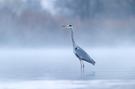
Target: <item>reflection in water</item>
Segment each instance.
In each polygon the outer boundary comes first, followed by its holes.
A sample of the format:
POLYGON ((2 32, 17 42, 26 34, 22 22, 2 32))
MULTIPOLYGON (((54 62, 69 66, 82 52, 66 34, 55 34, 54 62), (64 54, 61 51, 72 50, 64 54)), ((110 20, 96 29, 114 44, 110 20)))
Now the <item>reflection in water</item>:
POLYGON ((89 71, 89 73, 85 72, 84 68, 82 72, 81 70, 81 74, 80 72, 81 76, 80 74, 81 78, 79 79, 84 80, 86 80, 91 79, 89 80, 94 79, 95 75, 95 72, 93 71, 89 71))

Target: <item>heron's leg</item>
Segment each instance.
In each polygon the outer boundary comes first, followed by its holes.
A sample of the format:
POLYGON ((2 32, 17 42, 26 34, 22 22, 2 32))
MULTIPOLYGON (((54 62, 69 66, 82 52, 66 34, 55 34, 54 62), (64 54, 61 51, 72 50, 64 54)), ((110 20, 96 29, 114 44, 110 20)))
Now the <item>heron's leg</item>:
POLYGON ((84 64, 82 60, 82 64, 83 70, 85 66, 84 65, 84 64))
POLYGON ((84 73, 84 64, 82 60, 82 70, 84 73))
POLYGON ((84 72, 84 64, 82 60, 80 60, 81 67, 81 71, 84 72))
POLYGON ((81 70, 82 68, 82 61, 80 60, 81 70))

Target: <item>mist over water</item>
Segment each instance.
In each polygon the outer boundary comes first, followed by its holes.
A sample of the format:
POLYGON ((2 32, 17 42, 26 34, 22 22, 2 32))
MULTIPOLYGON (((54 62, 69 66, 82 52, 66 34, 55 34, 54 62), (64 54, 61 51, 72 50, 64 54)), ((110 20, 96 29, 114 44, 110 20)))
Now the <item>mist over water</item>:
POLYGON ((134 34, 135 22, 135 1, 133 0, 0 0, 0 89, 38 89, 42 88, 53 89, 87 89, 91 88, 96 89, 135 89, 135 64, 134 57, 135 49, 134 42, 135 38, 134 34), (69 32, 61 27, 65 24, 73 24, 73 29, 76 43, 88 53, 96 62, 95 66, 85 62, 85 67, 84 72, 81 72, 79 60, 75 56, 73 53, 70 30, 69 32))
POLYGON ((60 49, 62 48, 56 49, 35 49, 31 48, 33 49, 4 49, 0 51, 1 54, 0 59, 0 63, 1 67, 0 69, 1 75, 0 73, 0 78, 4 80, 31 80, 35 79, 42 80, 56 80, 60 79, 65 80, 71 79, 69 80, 87 80, 108 79, 106 80, 113 79, 124 79, 133 80, 135 77, 134 75, 135 71, 134 67, 135 69, 134 62, 135 64, 134 57, 135 59, 134 52, 133 48, 125 48, 124 50, 120 48, 94 48, 96 49, 87 48, 86 50, 96 62, 96 63, 95 67, 88 63, 84 62, 85 64, 85 68, 84 73, 81 73, 81 70, 79 61, 72 52, 72 49, 60 49))
POLYGON ((64 89, 62 88, 71 89, 78 89, 78 88, 82 89, 86 88, 87 89, 92 88, 97 89, 101 88, 108 89, 115 89, 116 87, 119 89, 134 89, 135 85, 134 83, 135 75, 135 67, 134 62, 135 64, 134 58, 135 58, 134 54, 134 50, 135 48, 124 48, 126 49, 120 48, 99 48, 95 47, 97 48, 85 48, 86 50, 96 62, 96 63, 95 67, 88 63, 84 62, 85 63, 85 67, 84 72, 81 72, 80 64, 78 59, 73 55, 72 50, 71 48, 56 48, 50 49, 52 48, 38 49, 40 48, 35 49, 31 48, 24 49, 5 49, 1 49, 0 54, 1 54, 0 59, 0 89, 8 88, 11 89, 11 88, 18 89, 18 88, 25 89, 37 89, 41 88, 56 89, 64 89))

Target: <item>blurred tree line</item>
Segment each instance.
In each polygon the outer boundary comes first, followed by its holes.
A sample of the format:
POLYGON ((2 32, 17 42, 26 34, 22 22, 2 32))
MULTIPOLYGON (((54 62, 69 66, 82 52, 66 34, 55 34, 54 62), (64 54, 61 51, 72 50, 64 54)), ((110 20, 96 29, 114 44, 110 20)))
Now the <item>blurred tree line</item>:
POLYGON ((106 42, 109 43, 118 42, 122 40, 127 41, 127 40, 132 41, 135 39, 134 37, 135 19, 135 0, 56 0, 54 3, 55 11, 57 11, 58 12, 54 15, 47 10, 43 8, 42 9, 41 0, 1 0, 0 3, 0 43, 1 45, 10 44, 22 44, 27 45, 31 44, 36 45, 42 45, 52 43, 61 43, 64 39, 68 40, 67 35, 67 33, 63 32, 61 29, 61 25, 66 23, 70 23, 75 25, 75 29, 79 29, 77 34, 80 36, 76 37, 81 40, 86 39, 92 43, 101 43, 101 44, 106 42))
POLYGON ((69 15, 73 17, 78 17, 82 19, 94 18, 99 17, 113 17, 113 15, 116 19, 118 16, 118 18, 122 17, 133 16, 135 15, 135 0, 56 0, 56 6, 60 8, 61 12, 62 12, 66 15, 69 15), (69 13, 71 14, 68 14, 69 13))

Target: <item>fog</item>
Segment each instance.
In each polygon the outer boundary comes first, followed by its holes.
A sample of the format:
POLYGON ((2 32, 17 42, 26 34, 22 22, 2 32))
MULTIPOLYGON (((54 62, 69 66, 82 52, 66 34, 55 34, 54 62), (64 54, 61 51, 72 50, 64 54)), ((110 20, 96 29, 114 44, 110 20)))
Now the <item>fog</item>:
POLYGON ((134 81, 135 77, 135 63, 134 58, 135 48, 134 44, 135 36, 134 37, 135 29, 134 31, 135 25, 135 1, 133 0, 0 0, 0 89, 37 89, 41 88, 56 89, 63 89, 63 87, 67 89, 89 89, 90 87, 94 89, 134 89, 135 85, 134 81), (79 61, 73 53, 70 31, 63 29, 62 26, 66 24, 72 24, 76 43, 88 53, 96 62, 95 66, 85 62, 85 68, 83 72, 81 70, 79 61))
POLYGON ((72 52, 72 49, 59 48, 39 49, 40 48, 35 49, 31 48, 16 49, 5 49, 4 47, 3 51, 1 48, 0 55, 1 53, 0 60, 0 77, 1 81, 14 80, 101 80, 99 79, 108 80, 112 80, 110 79, 117 80, 121 80, 119 79, 128 80, 134 80, 135 78, 135 67, 134 62, 135 64, 134 58, 135 58, 134 54, 135 52, 133 48, 124 48, 126 49, 120 48, 97 48, 91 49, 93 48, 87 48, 86 50, 90 55, 96 62, 96 63, 95 67, 88 63, 84 62, 85 64, 85 70, 83 74, 81 72, 79 60, 76 58, 72 52))
POLYGON ((134 45, 134 18, 134 1, 132 0, 101 0, 103 1, 97 0, 80 0, 76 2, 76 0, 46 0, 48 1, 42 0, 1 0, 0 3, 0 41, 1 47, 5 46, 6 47, 39 47, 56 46, 54 47, 61 46, 67 46, 71 45, 70 36, 70 32, 63 30, 62 26, 60 25, 67 24, 73 24, 74 27, 75 37, 78 43, 89 47, 90 46, 105 46, 130 45, 134 45))

